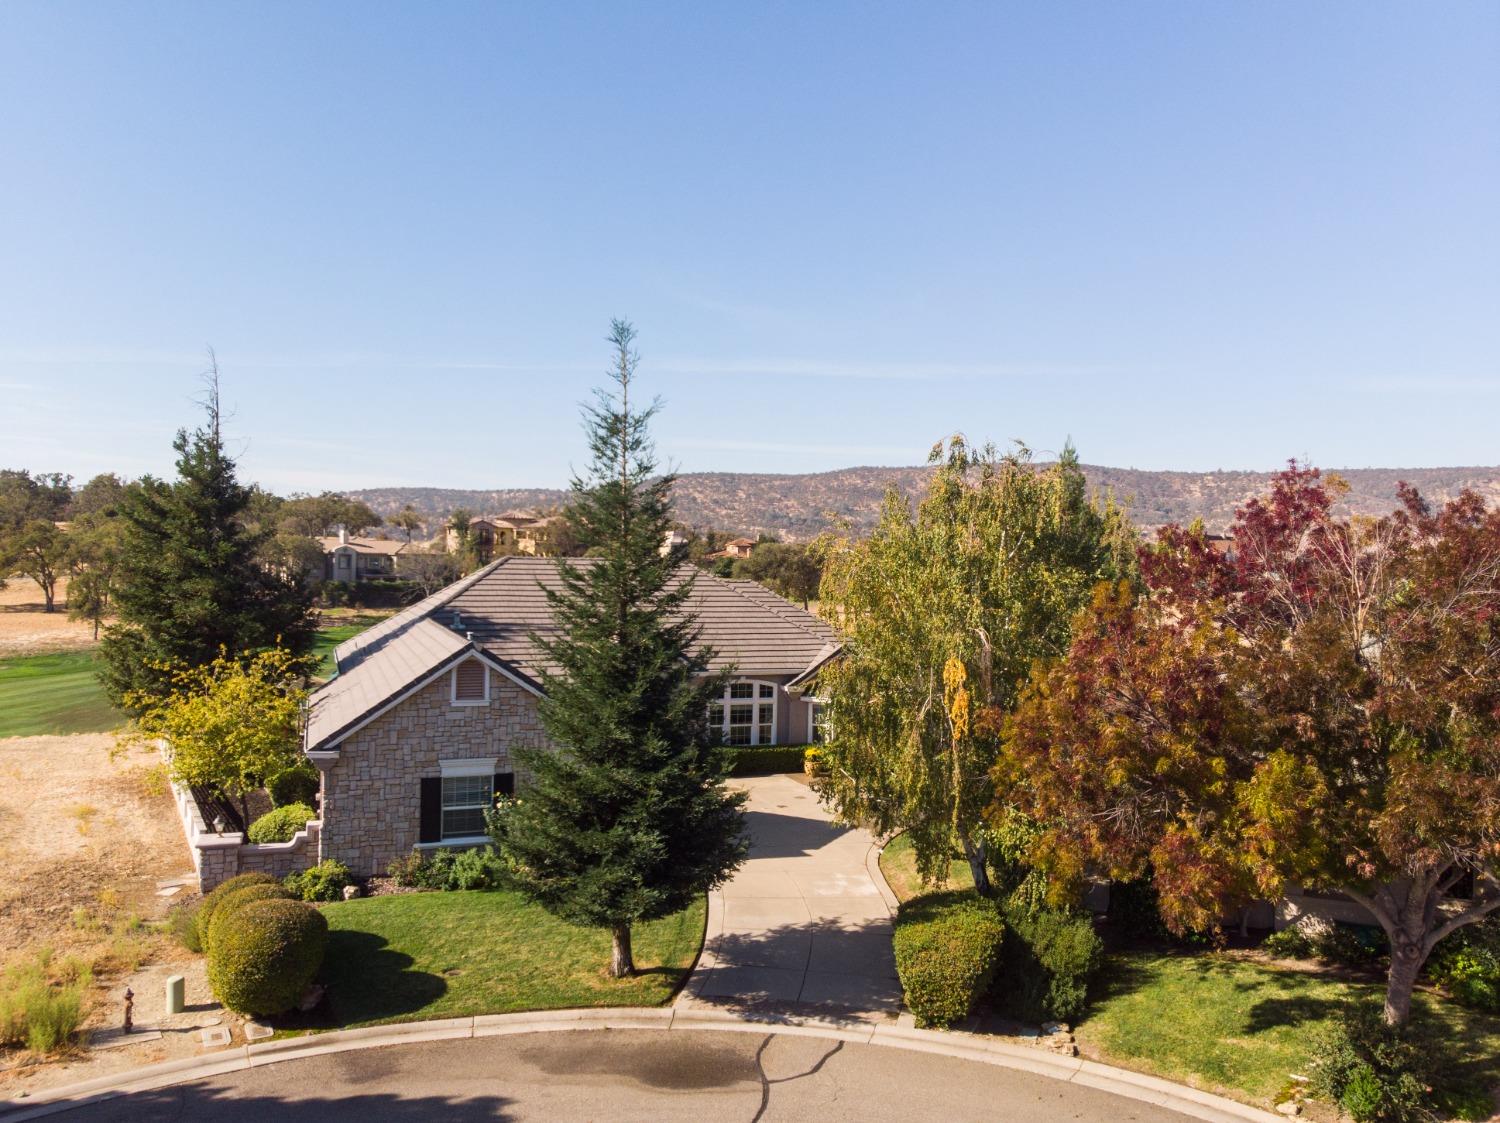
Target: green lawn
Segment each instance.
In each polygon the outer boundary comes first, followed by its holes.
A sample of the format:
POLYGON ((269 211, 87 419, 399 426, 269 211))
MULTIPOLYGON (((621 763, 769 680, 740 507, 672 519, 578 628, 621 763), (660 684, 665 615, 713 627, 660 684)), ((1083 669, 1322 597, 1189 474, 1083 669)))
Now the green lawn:
POLYGON ((0 659, 0 737, 104 732, 122 725, 125 718, 110 705, 95 675, 97 660, 91 651, 79 651, 0 659))
POLYGON ((326 680, 334 675, 336 668, 333 653, 337 646, 359 634, 368 628, 389 617, 386 614, 353 615, 342 617, 346 622, 320 628, 316 631, 312 652, 320 661, 316 676, 326 680))
POLYGON ((606 931, 568 926, 513 892, 413 892, 323 905, 331 930, 323 971, 331 1014, 317 1025, 345 1027, 400 1021, 570 1007, 658 1005, 668 1001, 697 958, 704 934, 706 903, 702 901, 669 918, 636 926, 632 940, 638 975, 621 981, 607 977, 611 941, 606 931))
POLYGON ((900 902, 933 891, 972 889, 973 879, 967 861, 957 856, 950 860, 947 881, 937 885, 924 885, 918 875, 914 852, 908 836, 903 833, 891 839, 883 849, 879 858, 881 871, 892 891, 900 902))
MULTIPOLYGON (((1269 966, 1248 953, 1133 951, 1110 954, 1097 977, 1090 1007, 1075 1030, 1080 1049, 1087 1056, 1269 1107, 1288 1088, 1291 1073, 1306 1075, 1308 1045, 1316 1029, 1329 1020, 1343 1003, 1356 999, 1377 1000, 1381 992, 1379 984, 1343 981, 1323 972, 1269 966)), ((1481 1015, 1432 996, 1418 995, 1417 1005, 1436 1018, 1463 1080, 1479 1091, 1500 1083, 1500 1017, 1481 1015)), ((896 896, 903 901, 942 888, 964 890, 973 886, 966 862, 954 858, 945 887, 922 886, 907 836, 892 838, 880 856, 881 869, 896 896)))
MULTIPOLYGON (((1193 953, 1131 952, 1110 955, 1099 975, 1097 996, 1075 1032, 1081 1050, 1090 1056, 1264 1105, 1270 1103, 1288 1086, 1290 1074, 1306 1074, 1307 1046, 1315 1029, 1332 1018, 1343 1003, 1355 999, 1376 1000, 1382 992, 1377 984, 1340 981, 1323 973, 1270 967, 1241 952, 1193 953)), ((1453 1058, 1462 1080, 1481 1090, 1500 1083, 1500 1017, 1479 1014, 1426 995, 1418 995, 1416 1005, 1437 1018, 1445 1053, 1453 1058)))

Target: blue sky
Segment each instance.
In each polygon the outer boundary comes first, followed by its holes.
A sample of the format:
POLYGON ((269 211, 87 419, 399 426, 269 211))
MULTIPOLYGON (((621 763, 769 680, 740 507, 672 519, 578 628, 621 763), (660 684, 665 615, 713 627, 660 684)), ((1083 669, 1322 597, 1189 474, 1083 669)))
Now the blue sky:
POLYGON ((605 370, 610 316, 637 323, 645 388, 665 397, 659 449, 683 470, 792 471, 920 462, 931 443, 951 431, 1054 450, 1071 434, 1086 461, 1144 468, 1269 468, 1295 454, 1328 466, 1500 464, 1500 7, 1492 3, 600 4, 183 3, 95 4, 6 0, 0 25, 0 465, 75 473, 169 471, 171 431, 190 423, 206 344, 217 348, 245 474, 281 491, 403 484, 486 487, 561 484, 582 453, 576 406, 605 370))

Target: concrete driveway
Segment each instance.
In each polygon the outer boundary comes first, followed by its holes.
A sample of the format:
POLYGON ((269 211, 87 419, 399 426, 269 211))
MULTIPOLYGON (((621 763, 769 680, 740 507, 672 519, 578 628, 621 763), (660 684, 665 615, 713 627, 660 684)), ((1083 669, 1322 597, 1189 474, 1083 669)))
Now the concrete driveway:
POLYGON ((707 937, 698 968, 678 1001, 683 1004, 720 1006, 738 1010, 791 1010, 865 1019, 892 1019, 901 1011, 901 993, 891 950, 892 919, 897 905, 874 866, 878 852, 874 838, 864 830, 835 827, 809 787, 785 775, 739 781, 749 794, 748 829, 751 840, 750 858, 730 882, 710 896, 707 937))

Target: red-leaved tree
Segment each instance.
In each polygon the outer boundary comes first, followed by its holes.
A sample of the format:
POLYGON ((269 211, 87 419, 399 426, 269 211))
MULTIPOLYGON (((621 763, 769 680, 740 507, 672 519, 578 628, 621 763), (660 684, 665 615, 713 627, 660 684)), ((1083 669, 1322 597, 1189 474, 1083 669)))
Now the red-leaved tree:
POLYGON ((1391 941, 1385 1017, 1394 1024, 1406 1021, 1417 973, 1438 941, 1500 907, 1500 514, 1469 492, 1435 510, 1404 485, 1399 510, 1381 519, 1333 517, 1339 484, 1293 462, 1264 497, 1238 511, 1229 552, 1219 551, 1200 531, 1168 526, 1141 555, 1145 593, 1103 586, 1075 624, 1067 656, 1038 670, 1006 729, 1000 789, 1046 826, 1037 858, 1058 874, 1134 877, 1153 867, 1165 921, 1176 930, 1213 928, 1233 907, 1255 897, 1277 898, 1293 883, 1340 890, 1369 910, 1391 941))

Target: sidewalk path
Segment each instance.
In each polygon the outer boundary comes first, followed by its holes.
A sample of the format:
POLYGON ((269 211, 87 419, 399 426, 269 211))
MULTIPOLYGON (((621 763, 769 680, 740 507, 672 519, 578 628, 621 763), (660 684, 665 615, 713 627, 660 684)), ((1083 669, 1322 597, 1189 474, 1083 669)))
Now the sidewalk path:
POLYGON ((679 1005, 720 1007, 738 1011, 786 1009, 873 1020, 891 1020, 901 1011, 901 994, 891 950, 892 919, 896 904, 874 864, 878 853, 874 838, 864 830, 835 827, 809 787, 785 775, 740 780, 750 797, 747 807, 751 857, 728 884, 710 895, 706 943, 698 966, 679 999, 679 1005))

